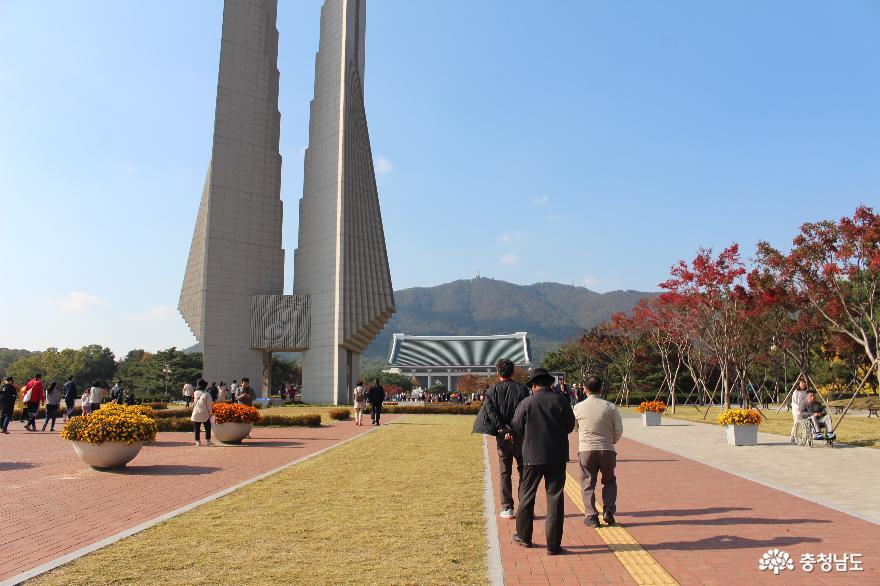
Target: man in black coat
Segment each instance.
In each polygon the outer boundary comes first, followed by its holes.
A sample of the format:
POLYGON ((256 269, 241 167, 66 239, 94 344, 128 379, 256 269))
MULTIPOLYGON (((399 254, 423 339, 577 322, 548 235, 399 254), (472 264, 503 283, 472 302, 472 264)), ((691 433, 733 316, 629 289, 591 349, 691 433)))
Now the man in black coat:
POLYGON ((501 500, 500 518, 511 519, 515 518, 512 488, 512 466, 515 459, 520 480, 523 470, 522 447, 522 436, 514 433, 511 424, 518 405, 529 396, 528 388, 510 379, 514 370, 514 363, 506 358, 501 358, 495 363, 500 382, 488 389, 472 431, 495 436, 499 461, 501 500))
POLYGON ((564 519, 564 488, 568 455, 568 436, 574 428, 575 418, 568 398, 553 392, 550 387, 555 379, 543 368, 536 368, 527 384, 532 390, 532 396, 521 402, 518 406, 511 426, 515 434, 523 438, 522 448, 524 467, 519 493, 520 503, 517 516, 517 531, 513 538, 514 543, 526 547, 531 547, 536 493, 542 477, 545 484, 547 507, 545 526, 547 550, 551 556, 563 553, 561 545, 564 519))
POLYGON ((380 419, 382 404, 385 399, 385 391, 377 378, 373 385, 369 390, 367 396, 367 400, 371 406, 371 413, 372 425, 380 426, 380 419))

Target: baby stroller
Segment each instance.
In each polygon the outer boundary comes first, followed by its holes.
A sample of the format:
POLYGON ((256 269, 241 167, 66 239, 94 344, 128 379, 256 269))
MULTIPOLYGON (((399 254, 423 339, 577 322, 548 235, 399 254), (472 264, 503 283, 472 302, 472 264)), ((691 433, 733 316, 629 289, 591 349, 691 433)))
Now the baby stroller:
POLYGON ((836 436, 833 430, 832 420, 830 415, 826 415, 823 419, 818 419, 818 427, 813 418, 805 418, 797 421, 795 431, 795 440, 798 445, 813 447, 814 445, 824 441, 828 447, 833 447, 836 436))

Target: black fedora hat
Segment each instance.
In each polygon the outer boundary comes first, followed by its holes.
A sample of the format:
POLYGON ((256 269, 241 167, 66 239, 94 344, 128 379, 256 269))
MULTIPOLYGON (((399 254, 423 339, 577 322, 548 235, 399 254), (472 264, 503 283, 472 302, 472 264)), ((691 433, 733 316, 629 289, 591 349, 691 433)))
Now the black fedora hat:
POLYGON ((540 386, 551 386, 555 381, 555 379, 545 368, 534 368, 526 384, 527 387, 531 387, 536 384, 540 386))

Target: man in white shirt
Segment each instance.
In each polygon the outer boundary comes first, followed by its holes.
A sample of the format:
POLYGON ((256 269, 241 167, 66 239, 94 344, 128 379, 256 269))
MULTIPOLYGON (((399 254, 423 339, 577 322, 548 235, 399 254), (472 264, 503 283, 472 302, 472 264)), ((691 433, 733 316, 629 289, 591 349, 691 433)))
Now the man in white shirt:
POLYGON ((798 382, 791 396, 791 410, 793 419, 793 423, 790 435, 790 443, 796 443, 795 433, 798 421, 803 418, 803 412, 806 406, 807 398, 806 399, 808 385, 804 377, 801 377, 798 382))
POLYGON ((579 459, 582 476, 581 484, 585 514, 584 523, 591 527, 599 527, 598 513, 595 507, 595 492, 599 471, 602 476, 603 519, 607 525, 615 525, 614 514, 616 510, 617 486, 615 473, 616 461, 616 452, 614 446, 622 436, 623 428, 621 416, 615 405, 600 398, 602 382, 598 377, 592 376, 587 379, 585 390, 586 398, 574 407, 579 439, 579 459))
POLYGON ((183 387, 182 393, 186 402, 186 407, 188 408, 192 400, 194 392, 194 387, 190 382, 186 382, 183 387))

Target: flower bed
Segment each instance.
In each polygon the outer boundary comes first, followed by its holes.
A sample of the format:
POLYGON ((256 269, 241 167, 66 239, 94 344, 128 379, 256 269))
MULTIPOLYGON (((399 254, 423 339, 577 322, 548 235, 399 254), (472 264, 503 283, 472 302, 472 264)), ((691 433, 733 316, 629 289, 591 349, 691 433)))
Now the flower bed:
POLYGON ((662 401, 644 401, 636 408, 639 413, 653 412, 651 413, 658 413, 663 414, 668 406, 662 401))
POLYGON ((754 409, 749 409, 733 408, 722 411, 716 418, 716 423, 723 426, 728 425, 760 425, 761 421, 761 416, 758 410, 754 409))
POLYGON ((329 410, 329 414, 330 418, 336 420, 340 421, 347 420, 351 418, 351 409, 345 408, 336 408, 329 410))
POLYGON ((150 416, 152 409, 146 406, 128 406, 111 403, 94 412, 84 416, 72 417, 65 425, 61 432, 61 437, 68 440, 97 444, 116 441, 131 444, 136 442, 153 441, 158 430, 156 420, 150 416))
POLYGON ((220 424, 227 423, 247 423, 256 424, 260 419, 260 412, 254 407, 236 403, 214 403, 213 409, 213 413, 216 423, 220 424))

